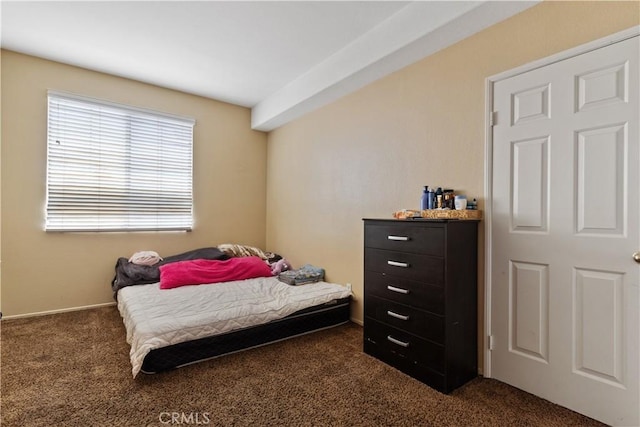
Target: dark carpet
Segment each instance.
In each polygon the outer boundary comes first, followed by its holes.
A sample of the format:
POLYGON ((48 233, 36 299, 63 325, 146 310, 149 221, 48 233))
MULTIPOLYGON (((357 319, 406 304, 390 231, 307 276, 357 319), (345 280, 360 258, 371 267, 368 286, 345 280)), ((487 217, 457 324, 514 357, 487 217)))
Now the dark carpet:
POLYGON ((1 426, 169 426, 173 425, 256 426, 560 426, 602 426, 598 422, 494 380, 478 378, 449 395, 444 395, 361 352, 363 331, 359 325, 350 324, 212 360, 161 374, 132 378, 124 327, 115 306, 97 309, 1 322, 1 426))

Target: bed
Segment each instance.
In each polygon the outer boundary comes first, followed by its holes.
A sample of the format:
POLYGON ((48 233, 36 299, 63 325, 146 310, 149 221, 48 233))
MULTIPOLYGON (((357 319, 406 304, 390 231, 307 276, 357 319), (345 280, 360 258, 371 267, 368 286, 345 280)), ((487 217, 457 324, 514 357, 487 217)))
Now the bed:
MULTIPOLYGON (((154 279, 136 276, 123 286, 122 266, 131 266, 120 258, 116 267, 116 277, 112 283, 119 311, 125 324, 127 342, 131 345, 130 356, 133 376, 156 373, 221 356, 346 323, 349 322, 351 287, 323 281, 297 286, 287 285, 271 274, 239 280, 165 287, 166 281, 147 282, 154 279)), ((211 263, 227 264, 237 261, 213 251, 207 251, 211 263)), ((171 269, 183 273, 177 267, 188 262, 176 262, 180 257, 171 261, 171 269)), ((190 252, 190 263, 204 262, 190 252)), ((162 273, 170 268, 159 266, 162 273)))

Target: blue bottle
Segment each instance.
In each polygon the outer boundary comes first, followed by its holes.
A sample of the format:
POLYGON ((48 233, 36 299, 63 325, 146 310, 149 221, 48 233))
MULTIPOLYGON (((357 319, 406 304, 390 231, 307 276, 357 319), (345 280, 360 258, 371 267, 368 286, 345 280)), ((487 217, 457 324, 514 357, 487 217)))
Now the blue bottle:
POLYGON ((434 209, 435 207, 435 193, 433 189, 429 187, 428 194, 427 209, 434 209))
POLYGON ((421 203, 420 208, 421 210, 425 210, 428 209, 428 190, 429 192, 428 186, 424 186, 424 189, 421 198, 421 203))

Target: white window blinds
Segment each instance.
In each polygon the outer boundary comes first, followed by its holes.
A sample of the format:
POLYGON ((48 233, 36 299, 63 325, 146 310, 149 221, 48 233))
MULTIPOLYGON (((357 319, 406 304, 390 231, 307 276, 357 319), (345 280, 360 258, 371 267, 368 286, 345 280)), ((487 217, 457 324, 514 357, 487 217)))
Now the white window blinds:
POLYGON ((57 93, 49 91, 48 98, 47 190, 45 230, 50 231, 133 231, 156 230, 190 230, 192 226, 192 145, 194 120, 182 118, 86 98, 57 93))

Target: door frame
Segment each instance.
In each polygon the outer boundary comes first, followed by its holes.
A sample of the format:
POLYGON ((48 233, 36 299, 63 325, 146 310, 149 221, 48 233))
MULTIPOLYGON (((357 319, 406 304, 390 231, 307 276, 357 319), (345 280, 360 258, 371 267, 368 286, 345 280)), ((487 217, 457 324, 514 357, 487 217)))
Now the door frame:
POLYGON ((492 237, 492 214, 493 192, 492 184, 493 168, 493 135, 492 126, 494 101, 493 96, 494 86, 497 82, 598 49, 619 42, 635 37, 640 36, 640 26, 636 26, 578 46, 489 77, 485 79, 485 142, 484 165, 484 192, 485 196, 484 231, 485 243, 484 247, 485 257, 484 265, 485 269, 484 318, 484 336, 482 340, 484 360, 482 375, 487 378, 492 378, 491 365, 490 337, 492 329, 491 309, 492 305, 491 297, 492 293, 492 252, 493 248, 492 237))

